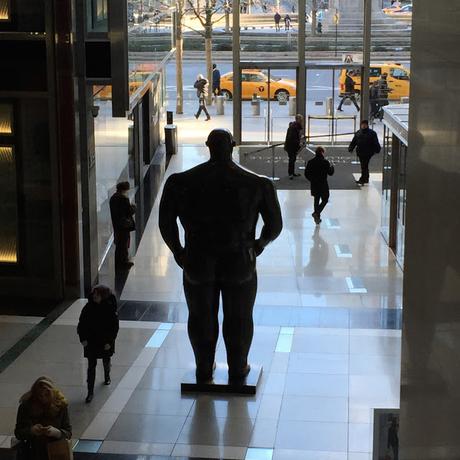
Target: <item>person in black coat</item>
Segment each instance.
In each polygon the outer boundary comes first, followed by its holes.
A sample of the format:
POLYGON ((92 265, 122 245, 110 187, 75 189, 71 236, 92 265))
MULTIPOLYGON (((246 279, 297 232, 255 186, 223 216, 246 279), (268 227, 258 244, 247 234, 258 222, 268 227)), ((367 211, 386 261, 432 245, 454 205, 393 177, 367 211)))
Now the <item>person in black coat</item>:
POLYGON ((356 91, 355 90, 355 85, 354 81, 352 77, 352 72, 347 72, 345 80, 345 92, 341 100, 337 109, 337 111, 343 111, 342 108, 343 103, 346 99, 350 99, 355 106, 358 112, 360 109, 357 103, 355 95, 356 91))
POLYGON ((355 182, 359 185, 363 185, 369 183, 369 164, 371 157, 375 154, 380 152, 381 148, 376 132, 369 128, 367 119, 366 120, 361 121, 361 129, 356 132, 348 149, 350 153, 356 148, 357 155, 359 159, 361 167, 361 178, 355 182))
POLYGON ((197 113, 195 114, 195 118, 198 119, 202 111, 206 114, 206 121, 209 121, 211 118, 209 113, 206 107, 206 99, 208 95, 208 90, 209 84, 208 80, 204 78, 203 74, 199 74, 194 84, 194 87, 197 91, 197 95, 199 103, 199 107, 197 113))
POLYGON ((102 358, 104 370, 104 381, 105 385, 110 385, 111 381, 110 377, 111 357, 114 353, 115 349, 115 340, 118 334, 119 326, 116 298, 108 287, 100 285, 94 287, 89 297, 88 302, 83 309, 80 316, 77 331, 81 342, 84 348, 84 356, 88 359, 87 382, 88 394, 85 402, 89 403, 93 399, 97 360, 102 358))
POLYGON ((289 159, 288 168, 288 175, 291 180, 295 177, 301 176, 295 172, 295 164, 299 150, 300 151, 303 134, 303 119, 302 115, 297 114, 294 121, 290 122, 286 133, 286 137, 284 145, 284 149, 288 154, 289 159))
POLYGON ((213 64, 212 81, 212 91, 215 96, 220 95, 221 93, 221 77, 219 69, 218 69, 216 64, 213 64))
POLYGON ((275 29, 277 32, 280 31, 280 26, 281 16, 278 11, 277 11, 274 16, 275 28, 275 29))
POLYGON ((116 187, 116 191, 110 199, 109 203, 112 223, 114 231, 115 255, 115 263, 117 267, 125 267, 130 268, 133 264, 129 257, 130 232, 135 231, 135 224, 133 216, 135 212, 135 206, 131 204, 127 195, 130 188, 129 182, 119 182, 116 187))
POLYGON ((305 170, 305 177, 311 182, 311 194, 314 198, 314 211, 312 215, 316 224, 321 223, 321 213, 328 202, 330 194, 327 176, 332 176, 334 173, 334 166, 329 161, 324 158, 325 148, 318 146, 315 152, 316 154, 314 158, 308 161, 305 170))

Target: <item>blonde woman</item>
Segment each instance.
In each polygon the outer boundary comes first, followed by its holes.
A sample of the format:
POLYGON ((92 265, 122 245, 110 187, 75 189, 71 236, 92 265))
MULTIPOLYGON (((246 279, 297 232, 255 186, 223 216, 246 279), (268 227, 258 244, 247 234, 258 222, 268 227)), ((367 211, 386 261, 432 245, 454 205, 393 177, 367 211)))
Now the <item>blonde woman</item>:
POLYGON ((22 457, 37 460, 48 460, 47 443, 62 439, 70 439, 72 429, 69 421, 68 410, 68 404, 63 394, 55 385, 50 378, 43 376, 35 381, 30 390, 21 397, 17 415, 16 425, 14 433, 17 439, 22 441, 20 448, 23 454, 22 457))

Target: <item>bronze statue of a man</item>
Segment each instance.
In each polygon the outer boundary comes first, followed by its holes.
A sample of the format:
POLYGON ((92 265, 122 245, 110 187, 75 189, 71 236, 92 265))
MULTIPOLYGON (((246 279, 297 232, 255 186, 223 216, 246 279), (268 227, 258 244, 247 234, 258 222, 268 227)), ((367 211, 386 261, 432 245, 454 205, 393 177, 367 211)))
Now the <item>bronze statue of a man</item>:
POLYGON ((209 135, 206 143, 210 151, 210 160, 182 173, 172 174, 166 182, 160 204, 159 225, 162 236, 183 271, 184 290, 189 310, 188 332, 195 356, 197 381, 208 381, 212 379, 215 364, 214 360, 219 328, 218 319, 219 297, 222 296, 224 318, 223 323, 223 334, 226 347, 230 381, 241 380, 249 373, 250 368, 247 359, 253 335, 252 313, 257 289, 256 258, 270 242, 277 238, 282 229, 282 217, 275 189, 270 180, 247 171, 232 161, 232 151, 235 144, 231 133, 224 129, 214 129, 209 135), (185 231, 185 248, 180 242, 177 217, 185 231), (260 235, 256 238, 256 225, 260 214, 264 223, 260 235))

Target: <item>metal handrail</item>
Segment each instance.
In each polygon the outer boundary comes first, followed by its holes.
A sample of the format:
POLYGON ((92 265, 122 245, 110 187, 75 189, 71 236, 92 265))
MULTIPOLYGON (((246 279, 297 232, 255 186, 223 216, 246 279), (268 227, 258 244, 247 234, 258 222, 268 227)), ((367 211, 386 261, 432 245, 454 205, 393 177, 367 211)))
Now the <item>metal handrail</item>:
POLYGON ((357 115, 350 116, 344 115, 343 116, 339 115, 338 116, 332 115, 308 115, 307 130, 306 140, 319 136, 311 136, 310 133, 311 129, 311 125, 310 120, 314 119, 321 120, 321 119, 326 120, 332 121, 328 127, 330 131, 329 134, 323 136, 332 138, 332 144, 337 137, 337 136, 344 135, 355 134, 356 130, 356 125, 357 115), (353 120, 353 124, 354 132, 352 133, 341 134, 337 134, 338 120, 353 120), (334 121, 336 129, 334 131, 334 121))

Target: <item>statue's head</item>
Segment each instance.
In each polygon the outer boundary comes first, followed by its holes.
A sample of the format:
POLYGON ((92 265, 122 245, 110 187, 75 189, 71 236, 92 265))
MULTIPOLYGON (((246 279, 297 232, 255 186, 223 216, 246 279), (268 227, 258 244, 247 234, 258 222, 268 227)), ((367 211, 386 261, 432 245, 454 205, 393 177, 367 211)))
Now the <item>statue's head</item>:
POLYGON ((216 161, 227 161, 231 159, 233 148, 236 144, 230 131, 226 129, 220 128, 211 131, 207 139, 206 144, 210 151, 211 160, 216 161))

